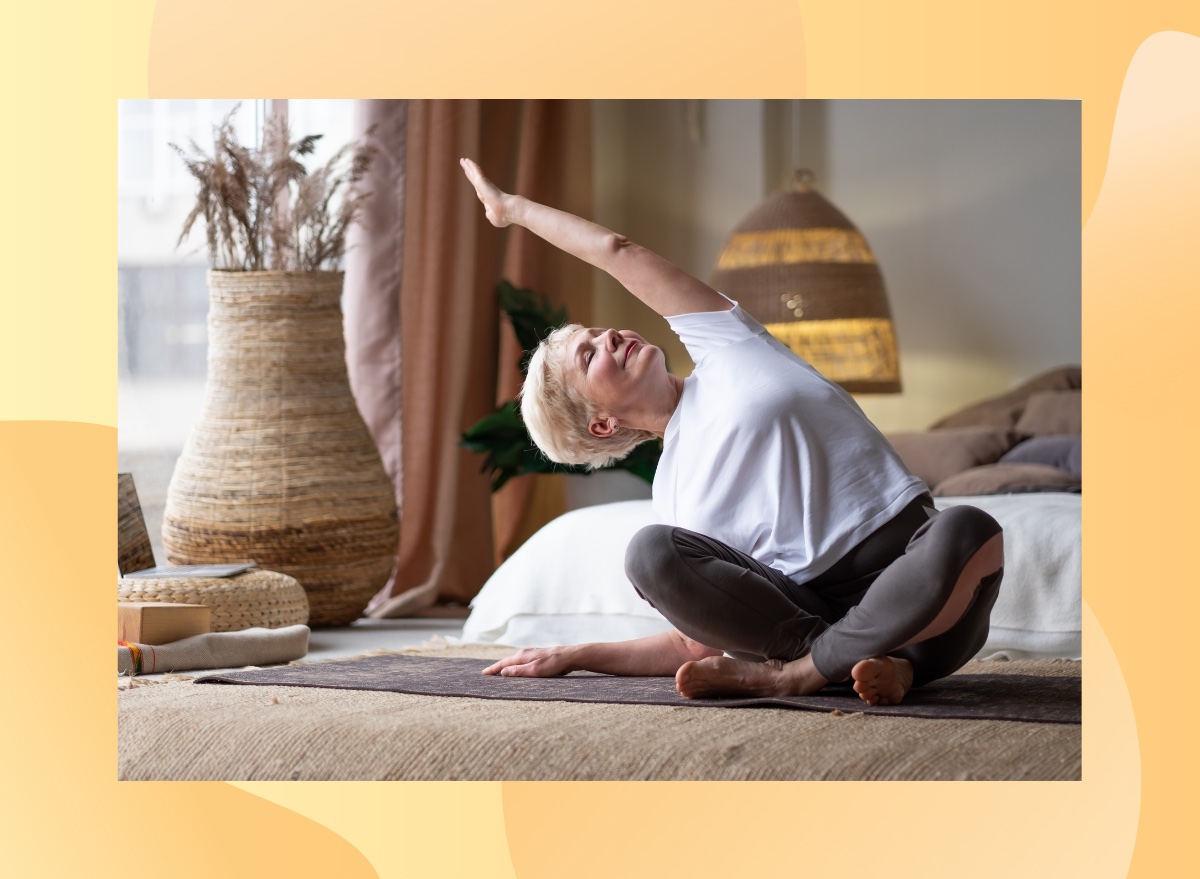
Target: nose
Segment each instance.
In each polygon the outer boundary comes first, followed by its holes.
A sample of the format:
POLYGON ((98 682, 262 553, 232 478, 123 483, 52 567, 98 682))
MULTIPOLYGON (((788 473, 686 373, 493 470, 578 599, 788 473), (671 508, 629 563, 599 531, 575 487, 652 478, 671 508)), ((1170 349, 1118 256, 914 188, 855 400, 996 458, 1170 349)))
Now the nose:
POLYGON ((602 334, 604 347, 610 351, 616 351, 620 345, 621 337, 617 330, 609 329, 602 334))

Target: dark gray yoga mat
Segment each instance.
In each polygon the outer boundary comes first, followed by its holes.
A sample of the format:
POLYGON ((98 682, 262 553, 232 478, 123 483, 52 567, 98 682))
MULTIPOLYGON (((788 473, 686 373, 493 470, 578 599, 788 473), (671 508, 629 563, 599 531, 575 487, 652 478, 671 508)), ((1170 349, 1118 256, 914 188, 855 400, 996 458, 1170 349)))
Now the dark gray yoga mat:
POLYGON ((1082 722, 1080 677, 1007 674, 959 674, 911 691, 900 706, 867 706, 849 687, 835 686, 806 697, 773 697, 685 699, 676 692, 672 677, 617 677, 579 672, 556 678, 526 678, 491 676, 480 674, 493 660, 383 655, 351 660, 288 666, 199 677, 195 683, 269 685, 384 691, 421 695, 516 700, 643 704, 731 708, 762 706, 943 719, 982 719, 1075 724, 1082 722))

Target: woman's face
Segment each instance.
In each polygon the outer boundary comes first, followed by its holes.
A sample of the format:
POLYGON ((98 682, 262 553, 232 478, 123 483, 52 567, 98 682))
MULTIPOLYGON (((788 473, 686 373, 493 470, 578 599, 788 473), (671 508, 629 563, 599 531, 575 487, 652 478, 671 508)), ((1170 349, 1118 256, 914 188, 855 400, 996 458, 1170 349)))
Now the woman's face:
POLYGON ((649 344, 635 331, 592 328, 578 330, 569 338, 562 352, 567 377, 574 389, 592 403, 602 415, 620 418, 627 413, 640 411, 652 404, 652 395, 666 376, 665 363, 661 349, 649 344))

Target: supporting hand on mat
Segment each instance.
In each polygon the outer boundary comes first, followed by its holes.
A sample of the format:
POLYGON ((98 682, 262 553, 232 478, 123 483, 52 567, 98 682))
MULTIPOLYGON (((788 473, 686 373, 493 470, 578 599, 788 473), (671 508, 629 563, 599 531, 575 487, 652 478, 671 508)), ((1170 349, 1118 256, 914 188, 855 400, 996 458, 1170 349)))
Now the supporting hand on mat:
POLYGON ((721 651, 698 643, 673 629, 652 636, 620 642, 601 642, 544 648, 527 648, 484 669, 482 673, 509 676, 544 677, 562 675, 578 669, 615 675, 644 676, 674 675, 686 662, 721 655, 721 651))
POLYGON ((581 667, 571 665, 568 653, 572 648, 564 647, 552 647, 550 648, 526 648, 513 655, 499 661, 483 670, 483 674, 496 674, 507 676, 547 677, 562 675, 581 667))

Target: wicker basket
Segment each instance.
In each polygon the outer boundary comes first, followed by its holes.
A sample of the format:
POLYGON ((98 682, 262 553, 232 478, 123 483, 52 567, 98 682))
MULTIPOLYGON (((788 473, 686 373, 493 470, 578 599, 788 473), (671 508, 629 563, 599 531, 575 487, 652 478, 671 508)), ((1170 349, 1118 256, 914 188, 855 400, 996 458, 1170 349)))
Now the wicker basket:
POLYGON ((371 597, 387 583, 398 551, 399 527, 394 488, 352 397, 347 374, 340 298, 343 278, 341 272, 210 272, 209 363, 204 411, 173 472, 164 513, 163 542, 170 563, 189 564, 254 560, 263 568, 292 575, 307 591, 311 625, 341 625, 358 618, 371 597))
POLYGON ((200 604, 210 607, 212 632, 237 631, 253 627, 275 628, 306 623, 309 618, 309 605, 305 591, 293 577, 270 571, 253 571, 226 578, 119 578, 118 583, 118 601, 200 604))

